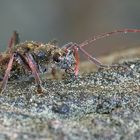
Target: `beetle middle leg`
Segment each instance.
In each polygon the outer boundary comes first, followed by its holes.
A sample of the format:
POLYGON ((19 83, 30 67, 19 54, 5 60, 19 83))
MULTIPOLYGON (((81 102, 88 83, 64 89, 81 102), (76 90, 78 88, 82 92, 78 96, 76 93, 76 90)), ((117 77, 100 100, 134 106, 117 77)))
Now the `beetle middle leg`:
POLYGON ((37 85, 37 92, 40 94, 44 92, 46 90, 42 87, 40 78, 35 65, 32 60, 32 58, 30 54, 28 53, 26 53, 26 56, 28 63, 33 75, 34 75, 35 81, 37 85))

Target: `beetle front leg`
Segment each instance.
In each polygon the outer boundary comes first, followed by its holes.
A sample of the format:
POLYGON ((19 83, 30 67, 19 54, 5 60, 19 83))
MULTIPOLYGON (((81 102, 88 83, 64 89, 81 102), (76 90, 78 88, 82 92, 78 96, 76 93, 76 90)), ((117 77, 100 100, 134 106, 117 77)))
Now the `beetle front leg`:
POLYGON ((76 60, 74 69, 75 75, 77 78, 79 71, 79 64, 80 62, 79 57, 78 48, 76 47, 72 48, 74 49, 74 54, 75 60, 76 60))
MULTIPOLYGON (((89 60, 94 63, 97 67, 108 68, 111 66, 109 65, 104 64, 97 59, 93 57, 87 52, 82 48, 83 47, 75 43, 72 44, 71 42, 71 45, 67 45, 69 46, 65 49, 70 49, 74 50, 74 56, 76 61, 74 71, 75 71, 75 75, 77 76, 79 71, 79 61, 80 63, 79 58, 79 51, 78 53, 79 49, 87 58, 89 60)), ((113 66, 117 66, 115 65, 110 65, 113 66)))
MULTIPOLYGON (((73 70, 76 78, 77 78, 79 71, 79 64, 80 62, 78 48, 74 45, 76 44, 71 42, 67 44, 62 47, 63 48, 64 48, 67 53, 69 50, 73 50, 73 53, 75 60, 74 70, 73 70)), ((67 74, 68 69, 69 70, 71 71, 72 69, 70 68, 65 70, 67 74)))

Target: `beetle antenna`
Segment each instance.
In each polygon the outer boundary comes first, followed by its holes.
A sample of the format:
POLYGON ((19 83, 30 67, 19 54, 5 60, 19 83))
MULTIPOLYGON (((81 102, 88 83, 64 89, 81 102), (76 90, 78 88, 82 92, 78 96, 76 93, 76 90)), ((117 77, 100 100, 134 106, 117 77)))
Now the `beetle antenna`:
POLYGON ((87 40, 86 40, 78 45, 81 47, 84 47, 96 41, 97 40, 111 36, 117 34, 122 33, 126 33, 124 34, 129 33, 140 33, 140 29, 124 29, 120 30, 115 30, 111 32, 108 32, 97 35, 92 37, 87 40))

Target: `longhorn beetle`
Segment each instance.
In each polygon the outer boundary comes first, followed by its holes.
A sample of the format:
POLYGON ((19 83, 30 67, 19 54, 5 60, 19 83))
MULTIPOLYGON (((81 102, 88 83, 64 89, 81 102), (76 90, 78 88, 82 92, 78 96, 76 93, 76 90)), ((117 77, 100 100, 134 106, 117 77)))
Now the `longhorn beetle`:
POLYGON ((45 44, 38 42, 31 41, 27 41, 20 44, 19 35, 15 30, 9 42, 8 48, 6 52, 0 54, 0 74, 2 81, 0 89, 1 94, 6 88, 7 82, 8 82, 8 78, 12 76, 13 75, 19 76, 23 74, 32 75, 34 76, 37 87, 37 92, 39 93, 43 93, 45 89, 42 87, 41 82, 39 75, 41 73, 42 73, 46 72, 48 67, 53 70, 52 71, 52 75, 53 73, 55 76, 54 67, 55 65, 61 69, 64 69, 66 73, 67 73, 73 72, 76 78, 77 77, 79 70, 79 51, 80 51, 92 62, 99 67, 107 68, 111 66, 117 66, 115 65, 107 65, 102 63, 87 52, 84 49, 86 46, 102 38, 104 38, 110 36, 114 34, 123 33, 136 33, 140 32, 140 29, 124 29, 120 30, 117 30, 110 32, 100 34, 92 37, 79 44, 71 42, 65 45, 60 48, 57 45, 49 43, 45 44))

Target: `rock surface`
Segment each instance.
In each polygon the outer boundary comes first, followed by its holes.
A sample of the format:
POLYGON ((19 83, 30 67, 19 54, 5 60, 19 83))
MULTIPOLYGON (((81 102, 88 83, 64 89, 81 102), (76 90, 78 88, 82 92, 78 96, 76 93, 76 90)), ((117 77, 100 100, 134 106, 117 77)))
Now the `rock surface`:
POLYGON ((106 69, 100 69, 96 72, 82 75, 76 80, 72 78, 63 80, 47 80, 42 84, 46 88, 46 92, 42 95, 35 94, 35 83, 14 81, 8 84, 7 89, 0 97, 0 140, 28 140, 26 139, 35 140, 91 140, 95 139, 99 140, 103 139, 112 140, 112 139, 117 140, 130 140, 134 139, 135 140, 140 139, 140 59, 134 59, 136 60, 129 61, 124 62, 115 67, 106 69))

